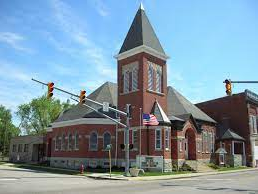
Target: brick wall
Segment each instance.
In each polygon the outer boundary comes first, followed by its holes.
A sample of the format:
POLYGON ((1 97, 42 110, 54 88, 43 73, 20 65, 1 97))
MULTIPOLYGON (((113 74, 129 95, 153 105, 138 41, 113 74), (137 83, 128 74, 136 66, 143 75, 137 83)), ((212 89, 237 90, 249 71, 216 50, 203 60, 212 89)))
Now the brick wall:
POLYGON ((246 153, 248 165, 252 165, 252 157, 250 137, 249 120, 249 113, 254 115, 257 109, 257 108, 254 104, 250 103, 251 105, 248 107, 245 95, 245 93, 242 93, 231 96, 229 96, 197 104, 199 108, 218 122, 218 124, 222 125, 225 123, 225 119, 227 120, 227 124, 226 125, 238 134, 244 138, 245 138, 246 142, 245 147, 246 145, 246 153))

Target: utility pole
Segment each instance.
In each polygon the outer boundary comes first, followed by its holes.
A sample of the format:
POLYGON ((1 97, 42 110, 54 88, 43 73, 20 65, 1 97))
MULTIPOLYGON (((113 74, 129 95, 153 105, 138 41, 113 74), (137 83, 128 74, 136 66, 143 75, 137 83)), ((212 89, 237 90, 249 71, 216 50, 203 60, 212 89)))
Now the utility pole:
POLYGON ((125 169, 125 176, 130 176, 129 169, 130 164, 129 151, 129 128, 130 122, 129 124, 130 114, 130 106, 131 106, 130 104, 126 104, 126 114, 127 112, 126 120, 125 135, 126 136, 125 141, 125 158, 126 162, 125 169))

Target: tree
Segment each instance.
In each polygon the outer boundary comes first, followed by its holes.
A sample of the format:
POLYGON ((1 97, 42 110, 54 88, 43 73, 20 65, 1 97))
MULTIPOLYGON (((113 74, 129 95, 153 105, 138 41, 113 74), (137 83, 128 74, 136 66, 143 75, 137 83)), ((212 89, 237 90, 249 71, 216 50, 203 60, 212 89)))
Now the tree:
POLYGON ((11 138, 20 134, 20 132, 19 128, 15 126, 12 122, 12 118, 11 111, 5 108, 4 106, 0 105, 0 152, 2 152, 5 156, 8 152, 11 138))
POLYGON ((61 112, 71 107, 70 101, 68 99, 66 103, 61 103, 60 100, 52 98, 47 100, 46 96, 42 96, 34 99, 33 98, 31 102, 23 104, 18 107, 17 115, 20 119, 20 125, 19 127, 23 129, 28 134, 42 134, 46 132, 46 127, 48 127, 52 122, 56 120, 61 112))

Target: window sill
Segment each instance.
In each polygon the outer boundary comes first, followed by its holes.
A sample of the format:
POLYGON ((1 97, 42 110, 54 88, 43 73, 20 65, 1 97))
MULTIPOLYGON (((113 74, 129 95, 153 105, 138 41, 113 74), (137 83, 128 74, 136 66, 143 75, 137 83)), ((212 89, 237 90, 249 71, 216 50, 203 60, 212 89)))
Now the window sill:
POLYGON ((95 150, 96 149, 92 150, 94 149, 89 149, 89 151, 97 152, 98 150, 97 149, 95 150))
POLYGON ((140 90, 138 89, 136 90, 135 90, 127 92, 120 93, 120 95, 125 95, 137 92, 140 90))
POLYGON ((160 148, 155 148, 155 151, 162 151, 161 147, 160 149, 158 149, 160 148))
POLYGON ((150 93, 156 94, 160 96, 166 96, 164 95, 166 94, 155 91, 147 89, 146 91, 150 93))

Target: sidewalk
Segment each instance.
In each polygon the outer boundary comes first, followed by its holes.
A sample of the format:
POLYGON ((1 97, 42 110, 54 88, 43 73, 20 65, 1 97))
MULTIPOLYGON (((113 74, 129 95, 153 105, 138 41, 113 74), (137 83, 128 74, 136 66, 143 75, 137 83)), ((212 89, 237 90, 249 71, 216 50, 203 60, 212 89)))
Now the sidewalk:
POLYGON ((115 174, 111 174, 111 178, 109 173, 93 173, 91 174, 87 174, 84 176, 91 178, 98 179, 102 179, 117 180, 127 180, 127 181, 131 179, 128 179, 133 177, 126 177, 122 175, 115 174))
POLYGON ((241 172, 252 171, 256 170, 258 173, 258 169, 256 168, 253 168, 249 169, 232 170, 228 171, 221 171, 202 173, 191 173, 174 175, 170 175, 154 176, 149 176, 131 177, 126 177, 122 175, 111 174, 111 178, 109 174, 103 173, 95 173, 87 175, 86 176, 90 178, 99 179, 119 180, 134 181, 146 181, 159 180, 178 179, 183 178, 200 177, 198 176, 213 175, 219 174, 234 173, 241 172))

